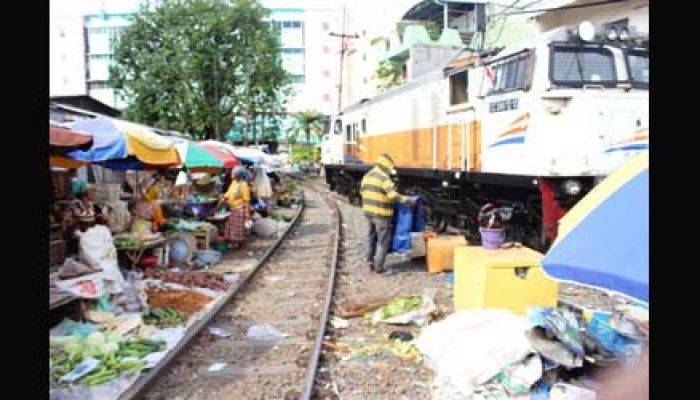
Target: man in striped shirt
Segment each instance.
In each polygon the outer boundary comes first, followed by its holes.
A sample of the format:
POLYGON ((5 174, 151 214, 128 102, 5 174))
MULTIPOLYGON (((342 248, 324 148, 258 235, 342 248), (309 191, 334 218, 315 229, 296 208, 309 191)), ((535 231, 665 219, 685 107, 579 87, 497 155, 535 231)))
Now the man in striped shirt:
POLYGON ((366 261, 370 270, 380 273, 384 273, 383 263, 389 250, 392 230, 391 226, 395 201, 408 204, 415 205, 415 200, 396 192, 394 184, 390 177, 395 174, 394 161, 388 154, 383 154, 376 160, 374 168, 365 174, 361 182, 360 192, 362 199, 362 209, 368 223, 368 236, 369 242, 366 261))

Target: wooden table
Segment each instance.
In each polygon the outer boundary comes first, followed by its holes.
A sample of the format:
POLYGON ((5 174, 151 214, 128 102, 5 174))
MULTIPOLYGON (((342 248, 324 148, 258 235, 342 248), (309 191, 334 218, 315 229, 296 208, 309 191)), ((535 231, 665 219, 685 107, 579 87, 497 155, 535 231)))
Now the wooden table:
POLYGON ((163 262, 167 264, 168 256, 168 244, 171 240, 168 238, 163 238, 145 242, 139 248, 131 249, 120 249, 126 256, 132 264, 132 268, 136 266, 136 265, 143 255, 146 250, 157 248, 161 247, 164 248, 164 258, 163 262))

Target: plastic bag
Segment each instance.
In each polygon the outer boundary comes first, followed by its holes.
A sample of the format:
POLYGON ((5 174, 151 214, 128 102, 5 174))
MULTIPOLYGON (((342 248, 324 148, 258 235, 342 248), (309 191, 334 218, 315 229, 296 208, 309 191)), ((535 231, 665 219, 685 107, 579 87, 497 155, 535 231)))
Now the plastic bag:
POLYGON ((96 299, 104 295, 105 291, 102 272, 67 280, 59 280, 55 282, 57 288, 74 296, 79 298, 96 299))
MULTIPOLYGON (((79 234, 79 258, 88 265, 93 268, 101 269, 100 277, 106 281, 100 284, 105 285, 105 290, 110 293, 117 293, 121 292, 124 279, 118 267, 116 250, 111 233, 107 227, 101 225, 97 225, 89 229, 85 232, 79 234)), ((101 297, 101 293, 94 297, 101 297)))
POLYGON ((286 333, 281 332, 272 326, 267 324, 256 324, 249 327, 247 331, 247 337, 252 340, 263 341, 274 341, 283 339, 289 337, 290 335, 286 333))
POLYGON ((541 327, 547 332, 552 334, 572 352, 579 357, 583 357, 585 353, 583 346, 583 341, 581 336, 578 322, 574 314, 567 310, 558 308, 540 307, 533 307, 528 309, 528 317, 533 326, 541 327))
POLYGON ((441 321, 431 324, 423 329, 416 343, 427 364, 436 374, 433 383, 436 388, 435 398, 445 399, 468 398, 475 389, 493 378, 506 367, 522 360, 534 351, 525 337, 524 332, 527 326, 525 319, 506 310, 494 309, 458 311, 441 321))
POLYGON ((405 252, 411 250, 412 246, 411 241, 411 233, 416 232, 421 232, 425 229, 425 225, 420 196, 407 196, 417 201, 415 207, 405 204, 400 203, 395 206, 395 211, 393 219, 393 229, 391 247, 391 252, 405 252))
POLYGON ((114 312, 115 310, 115 306, 111 303, 109 299, 110 295, 102 295, 98 300, 96 304, 96 308, 98 311, 109 312, 114 312))
POLYGON ((259 218, 253 222, 253 231, 258 237, 265 238, 271 238, 275 236, 281 229, 287 225, 286 223, 277 221, 271 218, 259 218))
POLYGON ((638 351, 639 341, 621 334, 610 325, 612 314, 607 312, 602 312, 596 311, 587 325, 587 333, 598 341, 603 348, 617 356, 634 356, 638 351))
POLYGON ((68 318, 64 318, 60 323, 53 327, 50 331, 50 336, 77 336, 81 338, 85 338, 91 333, 99 330, 99 326, 95 324, 91 323, 84 323, 75 321, 68 318))
POLYGON ((425 290, 421 298, 421 305, 419 308, 408 311, 400 315, 397 315, 385 318, 384 315, 384 311, 387 307, 391 307, 392 303, 378 309, 372 314, 372 322, 375 323, 399 324, 400 325, 412 323, 419 325, 427 324, 429 315, 431 313, 437 308, 434 303, 435 289, 425 289, 425 290))
POLYGON ((256 189, 256 193, 257 197, 262 198, 272 198, 272 189, 269 177, 268 177, 263 168, 258 167, 255 169, 255 173, 254 184, 256 189))

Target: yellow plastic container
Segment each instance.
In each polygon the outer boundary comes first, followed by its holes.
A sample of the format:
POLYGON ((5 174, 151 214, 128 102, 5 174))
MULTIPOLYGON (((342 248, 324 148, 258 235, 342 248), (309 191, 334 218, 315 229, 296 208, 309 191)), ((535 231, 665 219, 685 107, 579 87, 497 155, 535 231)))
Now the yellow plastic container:
POLYGON ((527 307, 534 306, 557 307, 558 284, 543 273, 541 266, 542 254, 525 247, 505 249, 488 250, 478 246, 461 246, 454 249, 454 305, 456 310, 464 310, 488 308, 497 308, 508 309, 519 315, 525 315, 527 307))
POLYGON ((428 239, 426 247, 426 264, 427 268, 430 273, 436 273, 445 270, 453 270, 454 248, 458 246, 464 246, 467 244, 465 238, 460 235, 448 235, 444 236, 440 236, 428 239))

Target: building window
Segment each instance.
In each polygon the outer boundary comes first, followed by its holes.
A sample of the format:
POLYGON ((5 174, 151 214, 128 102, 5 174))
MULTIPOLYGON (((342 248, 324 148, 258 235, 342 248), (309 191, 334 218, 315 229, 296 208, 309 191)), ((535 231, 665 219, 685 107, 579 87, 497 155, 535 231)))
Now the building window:
POLYGON ((330 50, 329 46, 324 46, 323 48, 323 52, 324 54, 328 54, 330 50))
POLYGON ((346 125, 346 141, 349 142, 352 140, 351 125, 347 124, 349 125, 346 125))
POLYGON ((328 70, 323 70, 323 76, 325 77, 329 77, 330 75, 330 71, 328 70))
POLYGON ((367 60, 366 53, 363 53, 362 57, 363 61, 366 61, 367 60))
POLYGON ((325 31, 329 30, 329 23, 327 22, 323 22, 322 25, 322 29, 325 31))
POLYGON ((65 33, 64 29, 60 29, 59 32, 59 36, 61 37, 65 37, 65 33))
POLYGON ((361 121, 361 132, 362 134, 366 134, 367 132, 366 120, 364 117, 361 121))
POLYGON ((331 100, 331 96, 327 93, 326 92, 323 96, 323 100, 326 102, 330 102, 331 100))
POLYGON ((467 76, 467 72, 466 70, 450 76, 449 80, 450 90, 450 104, 455 105, 459 104, 466 103, 468 99, 467 92, 467 84, 468 80, 467 76))

